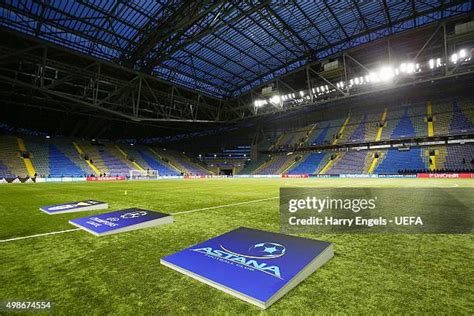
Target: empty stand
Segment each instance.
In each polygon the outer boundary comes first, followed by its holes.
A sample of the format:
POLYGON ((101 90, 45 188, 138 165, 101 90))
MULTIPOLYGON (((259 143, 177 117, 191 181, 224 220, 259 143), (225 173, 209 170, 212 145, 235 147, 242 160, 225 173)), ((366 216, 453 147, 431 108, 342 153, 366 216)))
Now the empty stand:
POLYGON ((474 169, 474 144, 467 144, 465 145, 452 145, 446 146, 446 155, 445 159, 444 168, 453 170, 457 170, 474 169))
POLYGON ((288 171, 288 174, 314 174, 323 160, 326 154, 324 153, 311 153, 302 158, 300 162, 288 171))
POLYGON ((450 126, 450 132, 453 133, 464 133, 472 131, 473 125, 472 123, 466 115, 462 110, 457 101, 454 101, 453 106, 453 111, 452 120, 450 126))
POLYGON ((379 164, 375 169, 374 173, 383 174, 396 174, 400 171, 406 169, 426 169, 428 166, 424 162, 422 158, 422 152, 420 148, 412 148, 406 151, 401 151, 397 149, 388 149, 381 157, 382 160, 379 164))
POLYGON ((265 163, 266 157, 262 155, 256 160, 253 160, 248 163, 239 173, 239 174, 248 175, 253 174, 261 165, 265 163))
POLYGON ((158 171, 159 175, 164 176, 175 176, 180 174, 180 172, 173 168, 163 161, 154 153, 149 149, 145 147, 137 149, 137 153, 150 169, 158 171))
POLYGON ((165 157, 171 164, 182 172, 186 174, 201 175, 206 175, 211 173, 206 169, 197 162, 194 162, 188 157, 184 154, 176 151, 170 150, 166 150, 156 149, 157 153, 162 157, 165 157))
POLYGON ((366 165, 366 161, 367 151, 354 151, 341 154, 341 158, 336 161, 328 171, 326 171, 326 174, 346 174, 363 173, 366 165))
POLYGON ((68 158, 64 153, 59 150, 58 146, 53 144, 49 144, 49 175, 52 177, 64 177, 62 176, 80 177, 89 174, 82 169, 68 158))
POLYGON ((295 158, 290 155, 288 156, 285 154, 282 155, 276 155, 271 158, 263 167, 256 170, 258 174, 264 174, 268 175, 275 174, 280 174, 284 168, 290 164, 293 160, 290 160, 295 158))
POLYGON ((0 135, 0 171, 3 177, 13 177, 20 176, 24 177, 28 175, 24 162, 20 155, 16 137, 9 135, 0 135))

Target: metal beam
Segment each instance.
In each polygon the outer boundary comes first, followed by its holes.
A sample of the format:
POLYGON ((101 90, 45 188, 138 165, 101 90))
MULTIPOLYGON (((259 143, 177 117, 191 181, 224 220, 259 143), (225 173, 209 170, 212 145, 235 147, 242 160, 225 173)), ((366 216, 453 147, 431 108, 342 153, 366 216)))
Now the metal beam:
POLYGON ((331 7, 327 4, 327 0, 323 0, 322 2, 323 2, 326 8, 329 12, 334 20, 335 20, 339 27, 343 32, 346 38, 348 38, 350 37, 337 17, 331 7))
POLYGON ((247 16, 257 11, 266 6, 270 2, 267 0, 259 5, 254 7, 250 10, 244 12, 234 17, 227 21, 225 21, 218 25, 204 30, 196 34, 194 34, 192 38, 184 41, 171 49, 165 52, 155 52, 157 55, 146 68, 150 69, 159 64, 164 60, 168 59, 171 56, 178 51, 186 47, 192 43, 198 41, 209 34, 216 32, 222 28, 229 25, 236 23, 247 16))
MULTIPOLYGON (((161 25, 152 26, 144 40, 140 43, 127 60, 131 65, 135 64, 137 60, 145 58, 148 54, 154 50, 157 44, 166 42, 173 38, 183 36, 189 28, 195 25, 195 23, 214 10, 218 7, 222 5, 222 3, 216 2, 212 4, 202 12, 199 12, 201 8, 205 8, 209 1, 201 1, 197 2, 189 1, 184 1, 178 9, 165 21, 160 21, 161 25)), ((142 33, 145 32, 142 28, 142 33)))
POLYGON ((417 53, 414 58, 414 60, 418 60, 417 59, 421 54, 427 46, 432 40, 437 33, 438 31, 442 26, 441 23, 433 32, 421 48, 417 53))
POLYGON ((302 44, 306 49, 306 51, 311 51, 312 49, 302 37, 296 32, 272 9, 270 5, 265 8, 273 17, 275 17, 284 28, 286 30, 290 33, 296 38, 297 38, 301 45, 302 44))
POLYGON ((319 36, 323 38, 325 42, 329 45, 331 45, 330 41, 328 39, 325 35, 323 31, 322 33, 321 31, 317 25, 317 24, 313 22, 313 18, 312 20, 301 7, 298 2, 299 1, 293 0, 292 1, 294 5, 295 5, 305 18, 305 19, 309 21, 314 28, 315 28, 319 35, 319 36))
POLYGON ((310 67, 308 67, 309 71, 313 72, 315 74, 320 78, 324 80, 324 81, 330 85, 342 94, 342 95, 347 96, 348 94, 349 93, 345 92, 339 88, 323 76, 317 72, 315 71, 310 67))
POLYGON ((394 32, 393 31, 392 29, 393 25, 390 15, 389 8, 386 0, 384 0, 382 1, 384 8, 384 12, 386 16, 387 21, 387 25, 388 23, 390 29, 390 33, 394 32))
MULTIPOLYGON (((402 23, 414 18, 421 16, 428 15, 435 12, 440 11, 458 4, 464 3, 464 0, 453 0, 453 2, 447 2, 443 4, 424 11, 419 11, 415 17, 411 16, 411 15, 400 19, 395 22, 397 23, 402 23)), ((389 26, 384 24, 377 27, 371 28, 368 33, 366 31, 356 34, 345 39, 340 40, 333 43, 317 49, 313 52, 316 54, 318 53, 339 45, 356 38, 365 35, 379 31, 388 27, 389 26)), ((254 82, 256 82, 265 77, 296 62, 304 60, 303 56, 299 57, 282 64, 279 68, 263 73, 260 76, 247 80, 242 86, 250 85, 254 82)), ((240 89, 237 89, 231 92, 232 96, 233 94, 240 89)))

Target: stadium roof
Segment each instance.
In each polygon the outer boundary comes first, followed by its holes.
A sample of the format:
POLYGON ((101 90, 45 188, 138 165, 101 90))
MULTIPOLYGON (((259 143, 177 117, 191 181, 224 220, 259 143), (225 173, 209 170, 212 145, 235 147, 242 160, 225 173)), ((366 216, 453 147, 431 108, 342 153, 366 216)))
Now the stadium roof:
POLYGON ((446 17, 472 11, 473 1, 371 1, 247 1, 113 0, 42 1, 24 0, 17 1, 5 0, 0 2, 0 25, 97 57, 152 74, 165 80, 215 96, 225 98, 236 97, 255 87, 303 66, 310 61, 319 60, 364 43, 396 33, 438 21, 446 17))

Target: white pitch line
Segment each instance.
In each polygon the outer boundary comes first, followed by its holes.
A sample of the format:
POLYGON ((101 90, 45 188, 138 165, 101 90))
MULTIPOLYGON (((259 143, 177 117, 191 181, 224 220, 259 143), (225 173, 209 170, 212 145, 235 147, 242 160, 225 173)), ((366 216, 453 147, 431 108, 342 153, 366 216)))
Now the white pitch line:
POLYGON ((0 240, 0 243, 8 242, 26 239, 39 237, 51 235, 64 233, 76 231, 80 230, 80 228, 77 228, 73 229, 58 231, 40 234, 30 235, 31 236, 18 237, 2 240, 0 240))
POLYGON ((280 198, 278 197, 272 197, 270 198, 260 199, 234 203, 209 207, 202 208, 185 211, 178 212, 174 213, 171 213, 171 215, 178 215, 191 213, 201 211, 213 209, 223 208, 233 206, 255 203, 276 199, 280 198))
MULTIPOLYGON (((235 206, 247 204, 256 203, 269 200, 277 199, 280 197, 272 197, 270 198, 260 199, 247 201, 228 204, 215 206, 196 209, 181 212, 171 213, 173 215, 178 215, 191 213, 201 211, 215 209, 224 208, 232 206, 235 206)), ((0 240, 0 243, 15 241, 20 240, 33 238, 64 233, 78 231, 82 229, 78 228, 75 228, 73 229, 65 230, 52 232, 21 237, 17 237, 3 240, 0 240)))

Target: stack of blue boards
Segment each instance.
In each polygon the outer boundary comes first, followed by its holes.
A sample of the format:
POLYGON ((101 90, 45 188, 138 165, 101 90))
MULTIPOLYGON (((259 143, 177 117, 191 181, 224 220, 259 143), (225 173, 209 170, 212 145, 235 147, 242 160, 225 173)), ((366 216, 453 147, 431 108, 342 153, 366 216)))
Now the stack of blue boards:
POLYGON ((76 212, 96 210, 107 209, 108 207, 108 203, 94 200, 85 200, 83 201, 73 202, 53 205, 45 206, 40 208, 40 210, 50 215, 55 214, 59 214, 76 212))
POLYGON ((97 236, 101 236, 152 227, 160 225, 172 223, 174 218, 171 215, 137 208, 130 208, 122 210, 70 220, 69 223, 97 236))
POLYGON ((291 236, 242 227, 160 259, 162 264, 182 273, 264 309, 268 307, 280 298, 333 257, 333 245, 327 242, 291 236))

